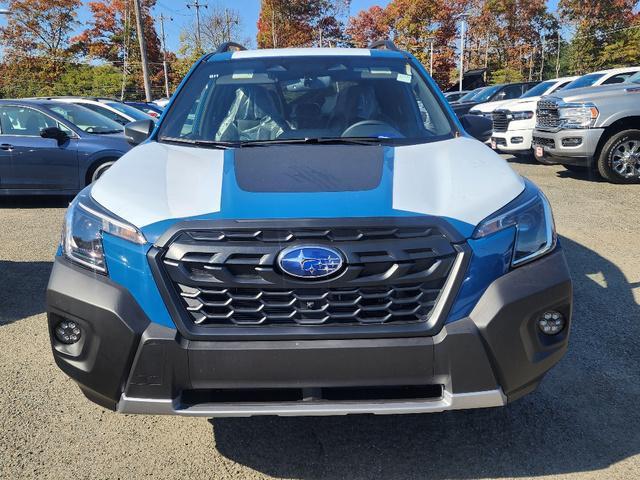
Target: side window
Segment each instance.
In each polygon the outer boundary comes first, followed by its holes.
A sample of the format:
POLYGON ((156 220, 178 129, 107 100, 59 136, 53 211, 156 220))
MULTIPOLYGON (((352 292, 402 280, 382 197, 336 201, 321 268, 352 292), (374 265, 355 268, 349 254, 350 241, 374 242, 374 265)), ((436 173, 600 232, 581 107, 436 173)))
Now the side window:
POLYGON ((570 83, 571 83, 571 80, 567 80, 569 81, 566 81, 556 85, 555 87, 549 94, 554 92, 560 90, 570 83))
POLYGON ((122 125, 125 125, 130 122, 125 118, 118 114, 106 108, 96 105, 88 103, 79 103, 78 105, 91 110, 118 123, 122 125))
POLYGON ((0 108, 0 128, 3 135, 28 136, 40 136, 40 131, 44 128, 58 126, 57 122, 46 115, 32 108, 15 106, 5 106, 0 108))
POLYGON ((501 95, 501 98, 506 100, 507 99, 512 99, 520 97, 522 94, 522 89, 523 89, 522 85, 509 85, 511 86, 506 86, 503 90, 503 95, 501 95))
POLYGON ((627 79, 633 75, 633 72, 625 72, 627 73, 623 73, 615 75, 611 77, 603 82, 603 85, 616 84, 622 83, 626 81, 627 79))

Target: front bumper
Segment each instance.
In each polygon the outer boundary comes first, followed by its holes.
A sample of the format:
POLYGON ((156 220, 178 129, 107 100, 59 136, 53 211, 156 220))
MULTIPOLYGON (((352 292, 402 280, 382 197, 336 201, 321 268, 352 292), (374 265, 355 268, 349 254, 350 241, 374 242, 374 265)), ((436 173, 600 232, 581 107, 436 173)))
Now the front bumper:
POLYGON ((592 128, 590 129, 576 129, 560 130, 556 132, 552 132, 536 129, 533 132, 532 145, 535 153, 537 145, 543 147, 543 158, 558 163, 571 165, 590 166, 593 162, 596 150, 604 129, 598 128, 592 128), (565 146, 562 142, 571 139, 576 139, 577 146, 565 146))
POLYGON ((506 153, 525 153, 530 151, 532 146, 532 129, 525 130, 509 130, 506 132, 494 132, 492 135, 492 145, 494 141, 496 145, 496 150, 506 153))
POLYGON ((49 331, 63 318, 75 320, 82 327, 82 341, 72 346, 62 345, 51 335, 54 358, 59 367, 77 382, 85 395, 100 405, 124 413, 171 414, 203 416, 296 415, 329 415, 359 413, 383 414, 428 412, 504 405, 535 389, 546 372, 561 359, 567 348, 572 294, 571 281, 561 248, 546 257, 508 273, 490 285, 469 316, 445 325, 436 336, 372 339, 207 341, 187 340, 176 330, 151 323, 129 293, 106 277, 92 274, 57 257, 47 291, 49 331), (559 310, 567 319, 567 327, 553 338, 540 333, 534 321, 548 309, 559 310))

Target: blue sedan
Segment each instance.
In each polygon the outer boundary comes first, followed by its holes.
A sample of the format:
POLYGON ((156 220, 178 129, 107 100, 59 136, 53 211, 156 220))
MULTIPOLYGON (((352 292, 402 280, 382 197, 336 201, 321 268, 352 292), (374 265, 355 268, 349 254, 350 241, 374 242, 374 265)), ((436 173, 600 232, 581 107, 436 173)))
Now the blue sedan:
POLYGON ((58 194, 65 195, 74 194, 98 178, 119 158, 131 148, 123 134, 121 125, 88 109, 77 105, 46 100, 0 100, 0 195, 58 194))

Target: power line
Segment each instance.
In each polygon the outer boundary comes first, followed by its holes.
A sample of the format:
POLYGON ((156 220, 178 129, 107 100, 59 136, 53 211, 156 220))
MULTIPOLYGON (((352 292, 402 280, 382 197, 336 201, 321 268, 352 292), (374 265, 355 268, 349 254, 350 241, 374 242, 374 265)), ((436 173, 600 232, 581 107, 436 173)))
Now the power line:
POLYGON ((187 3, 186 5, 188 9, 195 8, 196 12, 197 34, 197 50, 200 51, 201 49, 201 36, 200 13, 200 8, 208 8, 208 5, 200 3, 199 0, 195 0, 194 3, 187 3))
MULTIPOLYGON (((169 82, 168 74, 167 61, 166 40, 164 24, 165 18, 167 18, 162 12, 159 17, 160 21, 161 29, 161 35, 163 58, 163 67, 165 83, 165 91, 167 99, 170 95, 169 82)), ((168 17, 169 22, 170 21, 174 20, 170 17, 168 17)))

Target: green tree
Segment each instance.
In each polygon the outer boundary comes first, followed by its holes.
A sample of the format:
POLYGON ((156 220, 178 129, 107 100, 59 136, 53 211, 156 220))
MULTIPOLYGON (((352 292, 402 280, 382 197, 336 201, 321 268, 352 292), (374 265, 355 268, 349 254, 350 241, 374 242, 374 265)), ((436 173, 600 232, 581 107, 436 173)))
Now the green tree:
POLYGON ((605 53, 604 45, 613 44, 624 39, 627 34, 624 30, 632 24, 635 16, 634 11, 637 0, 591 0, 587 2, 580 0, 560 0, 558 6, 561 19, 575 28, 575 33, 569 48, 569 59, 570 68, 573 73, 582 74, 611 64, 605 53))

